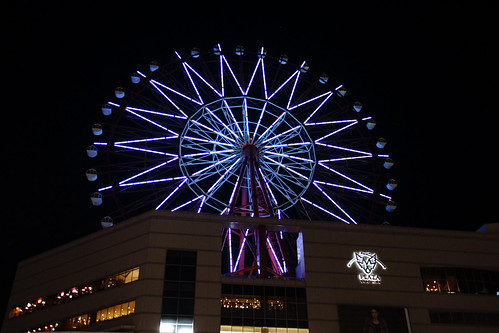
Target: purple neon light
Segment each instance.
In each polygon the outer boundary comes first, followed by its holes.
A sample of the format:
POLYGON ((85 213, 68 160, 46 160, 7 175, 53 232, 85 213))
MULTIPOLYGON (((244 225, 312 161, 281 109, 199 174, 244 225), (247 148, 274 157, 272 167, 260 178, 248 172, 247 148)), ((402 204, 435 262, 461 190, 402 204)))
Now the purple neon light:
POLYGON ((178 138, 176 137, 178 136, 170 136, 166 137, 160 137, 141 139, 131 140, 121 141, 117 141, 113 144, 120 144, 139 143, 146 142, 159 141, 178 138))
POLYGON ((204 196, 205 195, 199 195, 199 196, 182 204, 183 205, 178 206, 171 210, 173 212, 193 202, 197 200, 198 200, 204 196))
POLYGON ((214 129, 197 121, 198 120, 191 120, 191 121, 199 126, 204 128, 211 132, 215 133, 234 143, 236 142, 235 140, 214 129))
POLYGON ((359 150, 357 150, 349 148, 333 145, 316 142, 317 145, 326 146, 326 147, 336 149, 345 151, 352 152, 364 155, 366 155, 362 157, 372 157, 372 153, 359 150))
POLYGON ((207 193, 210 193, 214 189, 216 185, 220 183, 226 176, 239 162, 239 160, 236 160, 219 178, 208 190, 207 193))
POLYGON ((346 216, 355 224, 357 224, 357 223, 343 208, 326 193, 315 181, 313 183, 316 188, 330 201, 346 216))
POLYGON ((205 202, 206 198, 206 196, 203 196, 203 197, 197 211, 198 215, 200 213, 203 206, 205 202))
POLYGON ((276 139, 293 131, 301 127, 301 125, 298 125, 281 133, 275 136, 268 138, 265 140, 260 143, 263 144, 271 140, 272 140, 276 139))
POLYGON ((188 136, 184 136, 184 139, 188 139, 194 141, 198 141, 207 143, 211 143, 219 145, 233 147, 233 145, 226 143, 221 142, 213 140, 210 140, 199 138, 188 136))
POLYGON ((267 156, 263 156, 264 158, 269 160, 273 163, 278 165, 283 168, 303 178, 308 181, 309 179, 309 178, 301 174, 289 167, 285 165, 274 160, 267 156))
POLYGON ((153 82, 153 80, 150 80, 149 82, 168 102, 174 106, 174 108, 178 110, 183 116, 187 118, 187 117, 186 113, 182 110, 181 110, 179 106, 175 103, 153 82))
POLYGON ((234 271, 233 268, 233 261, 232 244, 232 229, 230 228, 228 228, 228 232, 229 250, 229 265, 230 265, 229 269, 231 273, 234 271))
POLYGON ((187 63, 185 62, 182 64, 187 67, 191 71, 200 79, 211 89, 220 97, 223 97, 221 93, 218 91, 195 70, 187 63))
POLYGON ((347 176, 342 173, 337 171, 332 168, 325 165, 320 161, 319 160, 318 164, 323 167, 332 172, 354 183, 366 189, 372 193, 374 192, 373 189, 372 189, 365 185, 347 176))
MULTIPOLYGON (((165 89, 178 95, 189 101, 190 101, 199 105, 202 105, 203 103, 201 100, 199 101, 196 100, 166 85, 155 80, 151 80, 150 82, 154 85, 156 86, 156 85, 160 86, 165 89)), ((158 90, 162 90, 160 89, 158 88, 158 90)))
MULTIPOLYGON (((159 164, 141 172, 133 176, 123 180, 119 182, 120 185, 138 177, 152 171, 165 165, 171 161, 167 162, 164 162, 159 164)), ((174 159, 178 159, 178 157, 174 159)))
POLYGON ((164 130, 177 136, 179 136, 179 134, 157 123, 135 112, 130 110, 128 110, 126 111, 134 115, 164 130))
POLYGON ((293 85, 292 90, 289 97, 287 104, 286 109, 290 110, 290 106, 292 98, 293 98, 296 87, 301 73, 302 72, 298 71, 296 78, 293 85))
POLYGON ((229 127, 214 113, 207 107, 204 108, 211 114, 209 115, 211 115, 226 129, 236 138, 238 138, 238 137, 234 131, 229 127))
MULTIPOLYGON (((272 130, 277 124, 278 126, 278 122, 285 116, 287 112, 283 112, 265 131, 261 134, 258 140, 258 141, 263 138, 264 138, 268 131, 272 130)), ((259 141, 258 143, 260 143, 259 141)))
POLYGON ((225 99, 224 98, 223 103, 227 109, 232 119, 234 124, 235 124, 239 131, 241 135, 241 137, 244 137, 244 135, 233 113, 230 107, 225 99))
POLYGON ((176 118, 183 119, 187 119, 187 116, 183 115, 182 116, 171 114, 161 112, 157 111, 150 110, 132 107, 127 107, 124 109, 128 110, 140 112, 149 113, 151 114, 163 116, 176 118))
POLYGON ((294 109, 302 106, 322 97, 326 96, 326 98, 322 102, 312 113, 307 120, 314 114, 315 114, 322 105, 331 97, 333 93, 329 91, 327 92, 322 94, 295 105, 289 108, 290 111, 294 109))
POLYGON ((125 149, 140 151, 148 153, 158 154, 161 155, 174 157, 178 157, 178 155, 164 152, 160 151, 142 148, 135 147, 124 145, 118 144, 116 144, 113 146, 125 149))
POLYGON ((169 198, 175 194, 187 181, 188 179, 186 176, 185 179, 171 192, 170 193, 155 209, 156 210, 160 209, 166 202, 169 198))
POLYGON ((272 97, 284 87, 294 76, 299 75, 300 72, 297 70, 284 82, 268 97, 268 100, 272 99, 272 97))
POLYGON ((195 176, 208 170, 214 167, 231 159, 236 158, 238 158, 234 155, 231 155, 213 164, 211 164, 204 168, 192 174, 191 176, 195 176))
POLYGON ((314 183, 335 187, 341 188, 349 190, 361 192, 371 194, 373 194, 373 190, 362 189, 351 187, 346 186, 338 184, 326 182, 315 180, 314 183))
POLYGON ((354 123, 358 121, 354 119, 349 119, 347 120, 338 120, 330 121, 316 122, 308 123, 310 122, 305 122, 304 125, 309 126, 328 125, 332 124, 349 123, 354 123))
POLYGON ((318 205, 303 197, 300 199, 302 200, 318 209, 323 211, 328 214, 334 217, 347 224, 350 224, 350 222, 344 219, 328 210, 318 205))
POLYGON ((245 94, 241 86, 232 69, 225 57, 225 56, 222 55, 221 57, 223 58, 224 62, 226 65, 234 80, 235 80, 236 84, 241 92, 241 94, 245 95, 245 94))
POLYGON ((250 137, 249 128, 248 109, 247 106, 247 101, 245 97, 243 100, 243 108, 245 123, 245 128, 247 136, 245 137, 249 138, 250 137))
POLYGON ((283 269, 278 258, 272 245, 270 242, 269 238, 266 239, 266 240, 269 247, 274 257, 275 261, 278 265, 279 269, 282 275, 284 273, 283 269))
POLYGON ((267 150, 265 153, 266 155, 273 156, 278 156, 285 157, 290 159, 294 159, 307 162, 313 163, 314 161, 312 160, 296 156, 294 156, 286 154, 279 153, 267 150))
POLYGON ((315 114, 329 99, 333 94, 332 92, 328 92, 324 94, 319 96, 320 97, 326 95, 326 97, 317 107, 307 118, 304 122, 304 124, 308 124, 307 123, 315 114))
POLYGON ((256 137, 258 129, 260 125, 262 119, 265 112, 266 106, 267 106, 267 102, 265 102, 264 106, 263 106, 261 111, 260 114, 258 121, 255 128, 253 136, 253 140, 256 140, 256 137))
POLYGON ((355 121, 342 127, 341 128, 334 131, 324 136, 320 137, 320 138, 315 140, 316 144, 317 143, 322 140, 338 133, 352 126, 353 126, 359 122, 356 119, 355 121))
POLYGON ((179 177, 174 177, 159 179, 144 181, 135 182, 131 183, 120 183, 119 185, 120 187, 124 187, 140 185, 156 183, 170 181, 180 180, 186 178, 183 176, 179 177))
POLYGON ((244 95, 248 95, 247 94, 252 84, 254 78, 256 74, 257 70, 259 66, 262 61, 262 58, 260 58, 257 63, 254 69, 251 77, 246 90, 244 93, 244 95))
POLYGON ((245 229, 247 230, 245 231, 243 241, 240 247, 240 249, 235 263, 233 267, 233 269, 231 268, 231 272, 235 272, 238 265, 244 248, 247 238, 248 232, 249 234, 249 229, 245 229))
POLYGON ((189 157, 194 157, 210 155, 219 154, 223 154, 227 153, 234 152, 234 149, 226 149, 228 150, 216 151, 210 151, 198 153, 187 154, 183 155, 184 158, 189 157))
POLYGON ((204 103, 200 94, 188 70, 187 69, 185 61, 184 63, 182 63, 185 72, 189 79, 189 80, 195 91, 199 101, 201 104, 205 104, 204 103))
POLYGON ((224 83, 223 66, 223 55, 220 55, 219 60, 220 65, 220 69, 221 87, 221 94, 223 98, 225 95, 224 83))

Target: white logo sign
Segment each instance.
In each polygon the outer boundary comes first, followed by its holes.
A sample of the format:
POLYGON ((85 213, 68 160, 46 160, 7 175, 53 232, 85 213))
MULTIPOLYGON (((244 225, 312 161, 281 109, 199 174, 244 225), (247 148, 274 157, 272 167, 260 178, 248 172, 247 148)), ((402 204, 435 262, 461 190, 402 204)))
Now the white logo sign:
POLYGON ((377 257, 376 253, 360 251, 353 253, 353 258, 348 262, 347 267, 350 268, 355 263, 358 268, 360 272, 358 278, 361 283, 376 284, 381 284, 381 277, 374 272, 378 265, 385 269, 386 269, 386 265, 381 262, 377 257))

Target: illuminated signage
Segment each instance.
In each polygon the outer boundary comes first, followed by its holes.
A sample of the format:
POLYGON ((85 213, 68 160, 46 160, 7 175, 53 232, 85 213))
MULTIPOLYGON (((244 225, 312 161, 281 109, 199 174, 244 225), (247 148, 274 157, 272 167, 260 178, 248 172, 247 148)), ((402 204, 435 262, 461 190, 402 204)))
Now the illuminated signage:
POLYGON ((359 271, 358 278, 361 283, 368 284, 381 284, 381 277, 377 274, 374 273, 378 265, 382 267, 382 269, 387 269, 386 265, 381 262, 377 257, 376 253, 361 251, 357 252, 353 252, 353 258, 348 262, 347 267, 350 268, 355 263, 359 271))

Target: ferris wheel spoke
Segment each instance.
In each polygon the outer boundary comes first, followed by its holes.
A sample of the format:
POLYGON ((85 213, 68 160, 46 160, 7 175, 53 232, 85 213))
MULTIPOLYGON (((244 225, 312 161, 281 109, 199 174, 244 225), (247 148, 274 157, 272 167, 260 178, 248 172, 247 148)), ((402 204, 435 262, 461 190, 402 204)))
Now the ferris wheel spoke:
MULTIPOLYGON (((268 100, 270 100, 285 86, 296 76, 298 77, 301 71, 297 70, 283 82, 268 98, 268 100)), ((295 78, 295 83, 297 80, 297 78, 295 78)))
POLYGON ((234 143, 235 143, 235 140, 216 130, 195 120, 192 120, 192 122, 201 127, 206 129, 211 132, 217 134, 217 135, 222 137, 234 143))
POLYGON ((347 224, 350 224, 350 222, 332 212, 317 204, 303 197, 302 196, 301 200, 326 213, 347 224))
POLYGON ((188 201, 170 210, 173 212, 182 208, 194 202, 203 198, 204 196, 205 195, 200 195, 196 197, 195 198, 188 201))
POLYGON ((319 186, 317 182, 314 181, 313 183, 316 188, 331 202, 335 205, 334 206, 338 208, 352 223, 357 224, 357 223, 341 206, 335 201, 319 186))
POLYGON ((373 189, 346 175, 326 165, 320 161, 319 160, 318 165, 319 165, 337 175, 359 186, 360 186, 366 190, 371 193, 375 192, 374 191, 373 189))
MULTIPOLYGON (((207 107, 204 108, 207 110, 208 110, 209 114, 221 125, 228 131, 236 138, 238 138, 238 135, 229 127, 212 111, 207 107)), ((208 117, 205 118, 208 119, 208 117)))
POLYGON ((149 123, 166 131, 174 135, 179 136, 179 134, 165 127, 150 119, 135 112, 129 109, 127 110, 126 108, 126 111, 134 115, 139 118, 144 120, 149 123))
MULTIPOLYGON (((271 163, 275 164, 296 175, 308 181, 309 181, 309 177, 306 176, 296 171, 292 168, 287 165, 281 163, 274 160, 267 156, 262 156, 265 158, 271 161, 271 163)), ((300 165, 299 163, 298 165, 300 165)))
POLYGON ((236 158, 236 156, 232 155, 231 155, 226 158, 216 162, 216 163, 211 164, 204 168, 193 173, 192 176, 196 176, 202 173, 206 172, 211 169, 219 165, 220 164, 225 163, 230 160, 236 158))
POLYGON ((129 183, 120 183, 119 186, 122 187, 128 187, 140 185, 144 185, 156 183, 171 181, 181 180, 185 178, 184 176, 179 176, 181 177, 173 177, 157 179, 142 181, 135 182, 129 183))
POLYGON ((231 118, 232 122, 232 123, 238 130, 242 138, 244 136, 243 132, 238 123, 238 122, 235 117, 234 114, 231 109, 226 100, 225 98, 223 101, 223 105, 224 105, 227 111, 231 118))
POLYGON ((259 137, 256 142, 256 143, 261 144, 262 142, 266 137, 268 135, 276 128, 282 123, 285 116, 286 116, 287 112, 282 112, 275 120, 259 137))
POLYGON ((235 166, 239 163, 239 160, 237 160, 232 164, 227 168, 227 169, 217 180, 212 186, 208 189, 206 194, 210 194, 211 192, 215 193, 222 184, 221 182, 226 178, 228 173, 229 173, 232 175, 235 173, 231 170, 233 170, 235 166))
POLYGON ((268 138, 259 143, 262 144, 263 144, 268 142, 272 140, 275 140, 279 138, 284 136, 285 138, 287 135, 287 138, 281 140, 283 141, 286 141, 293 137, 298 136, 301 129, 301 125, 298 125, 285 131, 279 134, 268 138))
POLYGON ((265 155, 270 156, 268 157, 277 156, 284 157, 292 160, 296 160, 305 162, 314 163, 314 161, 313 160, 301 157, 288 154, 279 153, 267 150, 265 153, 265 155))
POLYGON ((265 102, 262 108, 260 113, 259 118, 255 127, 254 133, 253 135, 253 139, 255 139, 260 125, 263 117, 265 113, 265 110, 268 104, 269 103, 265 102))
POLYGON ((116 147, 129 150, 138 151, 155 154, 173 157, 178 157, 178 155, 156 150, 149 149, 136 147, 119 144, 116 144, 115 142, 114 147, 116 147))
MULTIPOLYGON (((222 93, 217 90, 204 78, 192 67, 186 62, 183 63, 185 70, 187 74, 189 69, 192 73, 193 73, 207 86, 220 97, 223 97, 222 93)), ((189 77, 191 81, 191 83, 194 87, 196 86, 190 75, 188 74, 189 77)))
MULTIPOLYGON (((220 55, 220 68, 222 80, 222 84, 223 86, 223 63, 224 63, 225 63, 226 66, 240 91, 242 95, 246 95, 246 94, 243 90, 239 81, 236 77, 232 69, 225 56, 224 55, 220 55)), ((222 97, 224 96, 224 92, 222 92, 222 97)))
POLYGON ((194 103, 198 105, 202 105, 203 103, 176 90, 170 87, 165 84, 155 80, 151 79, 149 82, 155 89, 173 105, 176 109, 180 111, 180 109, 176 103, 174 103, 172 99, 166 94, 164 90, 168 91, 176 95, 181 97, 190 102, 194 103))
POLYGON ((180 116, 178 115, 167 113, 151 110, 133 107, 128 106, 124 108, 126 109, 124 110, 130 110, 132 111, 145 113, 162 116, 174 118, 185 119, 187 119, 187 116, 185 114, 180 116))
POLYGON ((177 157, 165 162, 163 162, 159 164, 147 169, 121 181, 118 184, 120 185, 129 181, 137 178, 148 173, 164 166, 173 161, 177 160, 179 158, 177 157))
POLYGON ((356 120, 346 125, 323 136, 315 140, 315 143, 320 143, 322 140, 332 136, 353 126, 357 124, 359 122, 356 120))
POLYGON ((185 176, 181 183, 174 188, 160 203, 160 204, 157 205, 155 209, 156 210, 160 209, 179 189, 187 182, 188 178, 186 177, 185 176))

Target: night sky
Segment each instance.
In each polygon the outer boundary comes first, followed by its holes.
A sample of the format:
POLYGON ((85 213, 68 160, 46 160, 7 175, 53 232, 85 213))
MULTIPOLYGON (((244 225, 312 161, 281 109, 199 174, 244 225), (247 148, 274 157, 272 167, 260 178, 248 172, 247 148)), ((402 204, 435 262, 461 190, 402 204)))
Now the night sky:
POLYGON ((399 206, 391 221, 392 225, 473 231, 485 223, 499 222, 498 200, 499 122, 498 96, 497 1, 482 1, 465 4, 429 2, 425 5, 390 2, 390 6, 372 2, 368 5, 333 3, 326 8, 302 3, 298 6, 259 6, 197 7, 191 4, 183 7, 152 4, 105 6, 60 1, 56 4, 16 2, 4 5, 2 16, 2 160, 3 188, 1 236, 7 259, 4 265, 4 273, 0 307, 3 312, 18 261, 100 229, 99 219, 93 213, 89 198, 92 189, 84 177, 87 166, 85 149, 92 141, 91 126, 116 86, 128 82, 130 73, 152 60, 168 59, 175 50, 186 52, 195 45, 206 51, 218 42, 228 49, 242 43, 248 51, 265 45, 270 55, 276 56, 285 51, 296 64, 306 59, 314 73, 326 72, 358 96, 376 119, 388 143, 386 149, 396 162, 393 172, 400 185, 393 195, 399 206))

